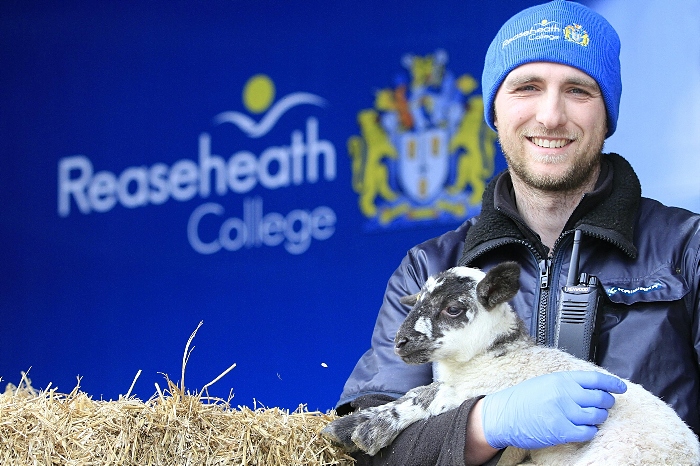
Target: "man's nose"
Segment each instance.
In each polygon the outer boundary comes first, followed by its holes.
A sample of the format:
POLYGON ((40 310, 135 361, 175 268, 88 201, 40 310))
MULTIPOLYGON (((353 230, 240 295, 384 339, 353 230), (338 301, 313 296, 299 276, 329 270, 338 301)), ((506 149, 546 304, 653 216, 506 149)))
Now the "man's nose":
POLYGON ((537 119, 546 129, 553 129, 565 125, 568 120, 566 110, 566 104, 564 96, 557 92, 545 92, 541 97, 537 111, 537 119))

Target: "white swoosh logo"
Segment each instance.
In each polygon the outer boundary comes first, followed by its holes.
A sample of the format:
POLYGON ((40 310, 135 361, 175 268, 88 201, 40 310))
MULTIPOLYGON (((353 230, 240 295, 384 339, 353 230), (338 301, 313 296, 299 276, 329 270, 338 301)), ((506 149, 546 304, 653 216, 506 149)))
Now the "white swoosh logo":
POLYGON ((242 113, 234 111, 228 111, 220 113, 214 117, 214 124, 230 123, 234 124, 251 138, 258 138, 266 134, 288 110, 298 105, 307 104, 315 105, 321 107, 325 106, 326 100, 314 94, 301 92, 297 92, 286 96, 278 101, 265 115, 259 123, 248 116, 242 113))

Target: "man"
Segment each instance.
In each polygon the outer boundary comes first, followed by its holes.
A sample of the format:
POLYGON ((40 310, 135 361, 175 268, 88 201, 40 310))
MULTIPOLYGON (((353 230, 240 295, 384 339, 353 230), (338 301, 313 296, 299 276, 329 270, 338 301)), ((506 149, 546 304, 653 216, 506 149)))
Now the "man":
MULTIPOLYGON (((484 195, 481 214, 455 229, 411 249, 389 281, 372 338, 372 347, 359 361, 346 384, 337 408, 340 413, 384 403, 400 396, 411 388, 432 382, 431 365, 407 366, 393 352, 393 338, 407 311, 398 298, 417 292, 428 276, 458 264, 488 269, 505 260, 516 260, 522 266, 521 290, 511 303, 540 344, 552 345, 559 291, 566 281, 575 229, 582 232, 579 270, 598 277, 607 294, 599 310, 600 333, 596 361, 618 376, 637 382, 669 403, 697 434, 700 430, 698 353, 700 349, 700 216, 641 197, 640 183, 628 162, 616 154, 602 154, 603 141, 615 132, 621 91, 618 35, 604 18, 576 2, 557 0, 522 11, 504 24, 488 49, 482 79, 486 122, 497 131, 509 168, 492 180, 484 195)), ((359 458, 364 464, 449 465, 480 464, 498 457, 498 450, 511 445, 533 448, 592 438, 614 402, 613 394, 626 390, 623 381, 594 372, 553 374, 530 380, 501 392, 465 402, 458 408, 409 427, 392 444, 373 457, 359 458)))

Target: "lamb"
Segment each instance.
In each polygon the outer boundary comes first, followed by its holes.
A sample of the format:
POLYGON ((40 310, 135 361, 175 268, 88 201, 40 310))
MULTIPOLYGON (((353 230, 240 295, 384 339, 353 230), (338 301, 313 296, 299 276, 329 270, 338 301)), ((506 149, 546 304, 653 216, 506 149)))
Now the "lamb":
MULTIPOLYGON (((350 451, 362 450, 372 455, 391 443, 405 428, 415 422, 457 407, 466 399, 495 392, 530 378, 557 371, 592 370, 609 373, 603 369, 555 348, 537 346, 508 302, 518 292, 520 268, 515 262, 505 262, 485 273, 476 268, 455 267, 428 279, 419 293, 402 299, 402 303, 414 306, 399 329, 395 338, 395 352, 406 362, 412 364, 434 362, 435 381, 429 385, 414 388, 397 400, 381 406, 366 409, 337 419, 323 430, 324 434, 350 451)), ((512 447, 506 449, 498 465, 530 464, 541 465, 655 464, 700 465, 700 445, 694 433, 667 404, 637 384, 625 380, 628 388, 624 394, 615 395, 616 401, 594 438, 590 442, 572 443, 528 451, 512 447)))

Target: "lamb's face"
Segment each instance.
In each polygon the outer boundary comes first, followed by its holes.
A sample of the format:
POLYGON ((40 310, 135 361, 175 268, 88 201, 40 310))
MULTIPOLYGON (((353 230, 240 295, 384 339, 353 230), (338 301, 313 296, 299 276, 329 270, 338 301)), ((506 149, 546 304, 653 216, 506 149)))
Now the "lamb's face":
POLYGON ((436 360, 444 351, 445 344, 458 330, 463 329, 478 317, 480 312, 486 312, 477 299, 477 283, 484 277, 484 273, 477 269, 462 267, 455 267, 428 279, 419 294, 401 301, 407 304, 415 304, 398 331, 395 340, 395 352, 407 363, 418 364, 436 360))

